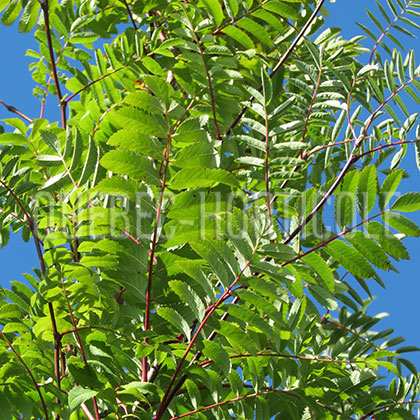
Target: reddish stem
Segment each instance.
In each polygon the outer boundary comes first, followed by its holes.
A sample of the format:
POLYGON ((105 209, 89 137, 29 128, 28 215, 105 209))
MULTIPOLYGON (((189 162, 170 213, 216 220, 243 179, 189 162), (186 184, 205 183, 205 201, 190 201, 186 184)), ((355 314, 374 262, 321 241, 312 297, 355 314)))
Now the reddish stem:
POLYGON ((298 260, 320 248, 324 247, 324 246, 338 238, 346 234, 368 222, 386 213, 386 211, 377 214, 369 218, 364 220, 358 224, 348 229, 344 230, 340 233, 305 252, 298 255, 292 259, 288 261, 281 263, 280 266, 283 267, 298 260))
POLYGON ((103 75, 97 79, 94 80, 87 84, 64 100, 62 101, 66 104, 73 99, 73 98, 81 93, 93 85, 110 76, 126 68, 132 64, 137 62, 143 59, 143 57, 139 57, 134 60, 125 64, 118 68, 108 73, 103 75))
POLYGON ((0 104, 1 104, 9 111, 16 114, 30 123, 34 122, 33 121, 30 117, 26 116, 26 115, 15 108, 14 106, 8 105, 4 102, 1 100, 0 99, 0 104))
POLYGON ((7 338, 3 332, 4 331, 0 330, 0 334, 8 346, 21 363, 26 371, 30 377, 35 387, 40 399, 43 410, 45 415, 45 420, 49 420, 48 412, 47 407, 41 392, 40 387, 34 377, 31 370, 27 365, 21 356, 17 352, 14 348, 12 344, 7 338))
MULTIPOLYGON (((272 78, 283 65, 292 53, 295 48, 301 39, 304 37, 305 33, 316 17, 322 7, 325 0, 320 0, 320 1, 312 14, 307 21, 304 26, 288 49, 270 73, 269 77, 272 78)), ((244 106, 240 112, 226 132, 226 136, 229 136, 231 132, 236 126, 240 121, 250 105, 254 102, 255 98, 253 95, 248 102, 248 105, 244 106)), ((262 84, 257 91, 261 92, 262 88, 262 84)))
MULTIPOLYGON (((338 364, 354 364, 367 363, 362 360, 358 361, 344 360, 326 359, 314 357, 310 357, 294 355, 290 355, 278 353, 258 353, 256 354, 242 354, 232 355, 228 357, 231 359, 241 358, 256 357, 272 357, 287 358, 291 359, 309 361, 329 363, 338 364)), ((204 367, 215 362, 210 359, 199 363, 199 366, 204 367)))
POLYGON ((235 286, 242 276, 244 272, 250 264, 252 259, 256 252, 257 248, 259 244, 259 239, 250 257, 235 279, 232 283, 224 292, 217 301, 212 307, 198 327, 195 333, 176 368, 173 374, 168 387, 163 398, 156 415, 154 420, 159 420, 170 402, 169 396, 175 381, 186 359, 194 344, 207 322, 210 317, 214 312, 226 298, 227 295, 231 293, 233 287, 235 286))
POLYGON ((52 41, 50 24, 49 15, 49 0, 46 0, 40 4, 43 12, 45 25, 45 29, 47 38, 48 47, 50 58, 50 63, 58 100, 61 114, 62 125, 65 130, 66 126, 66 106, 67 102, 63 100, 60 85, 58 78, 57 70, 54 53, 52 41))
MULTIPOLYGON (((165 163, 160 193, 153 234, 152 238, 148 272, 148 279, 146 295, 145 322, 144 320, 144 331, 148 331, 150 327, 151 297, 152 288, 153 270, 154 259, 156 248, 158 231, 161 214, 164 193, 166 186, 166 181, 169 164, 169 154, 172 137, 170 130, 170 124, 166 111, 165 115, 167 126, 167 143, 165 153, 165 163)), ((142 381, 147 383, 147 375, 148 371, 147 362, 147 357, 143 357, 142 362, 142 381)), ((146 344, 148 340, 146 336, 143 340, 146 344)))
MULTIPOLYGON (((203 50, 199 39, 198 38, 196 33, 193 28, 193 26, 191 23, 191 29, 202 60, 206 75, 208 83, 211 102, 214 124, 216 132, 216 137, 219 141, 221 138, 220 132, 217 120, 215 102, 214 93, 211 79, 207 63, 205 59, 203 50)), ((187 18, 189 16, 186 14, 187 18)))
POLYGON ((406 8, 402 9, 399 15, 397 16, 395 16, 394 20, 391 22, 385 30, 380 36, 377 40, 372 50, 371 55, 369 60, 369 64, 371 64, 374 54, 380 43, 386 34, 399 19, 405 13, 406 9, 410 3, 409 1, 406 6, 406 8))
POLYGON ((134 19, 133 15, 129 6, 126 0, 122 0, 126 8, 130 19, 135 30, 137 31, 137 29, 138 29, 134 19))
POLYGON ((367 414, 363 416, 362 416, 360 420, 365 420, 369 417, 373 416, 376 412, 382 411, 389 408, 392 408, 399 405, 401 405, 420 404, 420 400, 413 400, 409 401, 402 401, 388 404, 375 409, 371 411, 367 414))
POLYGON ((266 106, 266 101, 264 101, 265 126, 265 178, 266 196, 267 210, 267 214, 269 222, 269 226, 272 227, 271 208, 270 196, 269 181, 269 133, 268 116, 266 106))

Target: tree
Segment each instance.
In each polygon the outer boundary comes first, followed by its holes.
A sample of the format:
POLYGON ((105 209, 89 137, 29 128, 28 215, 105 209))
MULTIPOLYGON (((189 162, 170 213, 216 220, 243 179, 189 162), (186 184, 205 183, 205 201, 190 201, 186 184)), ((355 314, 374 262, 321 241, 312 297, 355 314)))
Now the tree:
POLYGON ((420 228, 402 214, 420 209, 420 192, 395 196, 401 180, 409 175, 399 165, 411 146, 420 160, 418 115, 407 111, 407 97, 419 103, 420 71, 412 51, 406 53, 394 30, 410 35, 420 14, 418 0, 390 0, 368 13, 374 29, 359 25, 372 41, 369 50, 361 45, 362 35, 345 41, 338 28, 326 27, 324 1, 272 0, 79 1, 0 0, 1 22, 7 26, 18 20, 20 32, 34 31, 40 52, 31 51, 34 95, 40 99, 41 118, 31 118, 11 105, 0 102, 16 116, 3 120, 8 128, 1 136, 1 238, 5 246, 11 230, 34 242, 40 268, 2 291, 0 303, 0 418, 9 419, 238 419, 413 419, 420 388, 416 367, 402 355, 417 348, 400 345, 403 339, 389 337, 389 331, 372 330, 381 317, 367 315, 371 280, 383 285, 377 270, 396 270, 392 262, 410 258, 402 240, 405 236, 420 236, 420 228), (58 100, 62 118, 57 123, 43 119, 46 100, 58 100), (325 206, 334 202, 334 214, 325 206))

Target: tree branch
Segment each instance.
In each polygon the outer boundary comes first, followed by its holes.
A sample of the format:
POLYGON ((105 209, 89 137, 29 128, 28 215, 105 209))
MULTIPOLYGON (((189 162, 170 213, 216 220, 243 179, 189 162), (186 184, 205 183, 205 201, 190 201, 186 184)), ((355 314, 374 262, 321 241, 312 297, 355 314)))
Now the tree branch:
MULTIPOLYGON (((151 298, 152 287, 153 269, 154 259, 157 243, 158 235, 158 231, 162 208, 163 198, 166 186, 166 181, 169 165, 169 155, 171 142, 172 138, 169 119, 165 109, 165 115, 167 126, 167 142, 166 149, 164 153, 165 162, 160 194, 159 195, 159 199, 151 245, 151 250, 149 254, 148 281, 146 295, 146 304, 144 326, 144 331, 148 331, 150 326, 151 298)), ((142 361, 142 381, 147 383, 148 377, 147 357, 145 356, 142 361)), ((146 336, 143 340, 146 344, 148 340, 146 336)))
POLYGON ((0 99, 0 104, 1 104, 9 111, 16 114, 30 123, 34 122, 33 121, 32 119, 20 111, 15 108, 14 106, 8 105, 4 102, 1 100, 0 99))
POLYGON ((221 136, 217 120, 214 94, 212 85, 212 81, 210 75, 207 63, 205 59, 203 50, 199 39, 196 33, 193 28, 195 27, 190 20, 188 15, 189 14, 185 13, 186 18, 190 21, 191 25, 191 30, 193 34, 195 42, 199 51, 202 60, 206 75, 208 83, 211 102, 214 124, 216 132, 216 137, 219 141, 221 138, 221 136))
POLYGON ((41 8, 43 12, 45 24, 45 28, 47 39, 48 47, 50 58, 50 63, 55 86, 61 114, 61 119, 63 128, 65 129, 67 124, 66 115, 66 108, 67 102, 63 100, 60 85, 58 78, 57 70, 54 53, 52 42, 50 23, 49 16, 49 2, 50 1, 46 0, 41 3, 41 8))
MULTIPOLYGON (((309 27, 313 22, 322 7, 325 0, 320 0, 314 11, 302 29, 288 49, 273 69, 269 76, 271 79, 275 75, 292 53, 295 48, 299 42, 304 36, 309 27)), ((225 135, 229 136, 231 132, 236 126, 238 124, 249 107, 255 99, 254 95, 248 100, 249 104, 243 107, 241 111, 228 129, 225 135)), ((261 92, 262 88, 262 84, 257 91, 261 92)))
POLYGON ((188 345, 184 353, 173 374, 168 387, 163 398, 156 415, 154 420, 159 420, 169 404, 171 400, 168 398, 171 394, 171 391, 174 384, 175 380, 179 373, 185 361, 187 356, 191 350, 194 344, 207 322, 210 317, 219 306, 225 299, 227 295, 231 293, 233 287, 235 286, 242 276, 244 272, 250 264, 252 259, 256 252, 261 238, 259 238, 254 248, 250 257, 247 261, 244 266, 231 284, 224 292, 219 298, 216 303, 212 306, 203 320, 196 330, 195 334, 188 345))
POLYGON ((11 342, 8 340, 6 336, 3 332, 3 330, 0 330, 0 335, 1 335, 3 339, 11 350, 18 359, 30 377, 39 396, 43 410, 45 415, 45 420, 49 420, 49 417, 47 407, 44 399, 41 392, 40 387, 34 377, 31 370, 20 355, 21 354, 18 354, 11 342))

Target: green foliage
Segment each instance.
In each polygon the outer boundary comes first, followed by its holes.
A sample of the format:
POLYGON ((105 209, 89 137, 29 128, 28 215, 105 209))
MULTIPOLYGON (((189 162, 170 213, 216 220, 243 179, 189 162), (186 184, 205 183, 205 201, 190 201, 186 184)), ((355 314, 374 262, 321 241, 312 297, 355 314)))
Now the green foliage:
POLYGON ((420 228, 402 213, 420 210, 420 193, 396 194, 406 172, 398 167, 412 146, 419 164, 419 124, 400 96, 406 94, 419 103, 420 75, 412 50, 406 53, 394 30, 409 36, 418 26, 420 2, 404 0, 377 1, 377 11, 367 11, 374 29, 359 25, 373 43, 362 47, 362 36, 344 40, 339 29, 325 26, 325 2, 309 0, 92 1, 0 0, 1 21, 5 26, 17 22, 20 33, 33 31, 40 51, 29 51, 35 96, 41 100, 41 118, 32 119, 9 106, 15 117, 3 120, 8 130, 0 135, 0 240, 5 247, 11 231, 34 243, 40 267, 0 293, 0 418, 82 419, 255 419, 412 419, 420 388, 416 367, 400 354, 418 350, 386 330, 375 329, 381 317, 367 314, 371 297, 369 278, 384 286, 378 270, 396 270, 392 262, 410 258, 402 239, 420 236, 420 228), (59 100, 61 121, 44 120, 44 102, 59 100), (384 386, 383 374, 391 381, 384 386))

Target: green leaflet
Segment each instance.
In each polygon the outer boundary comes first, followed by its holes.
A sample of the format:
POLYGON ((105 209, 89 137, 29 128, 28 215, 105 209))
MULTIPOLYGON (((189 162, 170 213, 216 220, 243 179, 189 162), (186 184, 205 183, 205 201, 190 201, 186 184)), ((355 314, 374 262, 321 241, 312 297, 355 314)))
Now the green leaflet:
POLYGON ((166 127, 163 119, 155 116, 154 114, 149 114, 137 108, 130 106, 125 106, 114 113, 114 117, 116 121, 122 128, 126 128, 133 131, 137 131, 142 134, 160 137, 166 137, 166 127))
POLYGON ((225 288, 228 288, 235 279, 239 272, 238 270, 237 263, 233 254, 225 243, 224 241, 215 241, 203 240, 205 241, 195 242, 190 244, 194 251, 207 261, 214 273, 225 288))
POLYGON ((346 235, 346 239, 350 242, 352 246, 356 249, 370 262, 375 266, 381 269, 385 270, 389 270, 390 262, 385 252, 376 242, 371 239, 365 234, 359 231, 354 231, 346 235))
POLYGON ((293 259, 296 255, 295 251, 291 247, 287 245, 281 244, 267 244, 260 247, 258 251, 259 253, 268 257, 272 257, 279 261, 285 262, 293 259))
POLYGON ((9 4, 7 8, 3 13, 1 19, 1 23, 8 26, 12 24, 16 19, 21 11, 21 4, 20 0, 12 0, 9 4))
POLYGON ((211 300, 211 301, 215 302, 217 300, 216 295, 215 288, 211 282, 208 277, 201 268, 199 263, 194 262, 190 261, 180 260, 175 263, 186 273, 186 274, 197 282, 204 290, 211 300))
POLYGON ((420 228, 412 221, 397 213, 387 212, 383 217, 385 223, 400 232, 407 236, 420 237, 420 228))
POLYGON ((397 198, 397 199, 392 206, 391 209, 395 211, 410 212, 416 211, 420 209, 420 193, 416 193, 412 192, 411 193, 407 193, 397 198))
POLYGON ((220 327, 215 330, 226 338, 230 345, 239 353, 243 352, 244 350, 254 355, 257 351, 256 343, 250 340, 250 336, 237 325, 233 323, 225 321, 219 321, 220 327))
POLYGON ((288 18, 295 19, 299 19, 299 15, 294 8, 291 7, 286 4, 276 1, 269 1, 269 2, 263 5, 263 8, 269 11, 275 12, 281 16, 288 18))
POLYGON ((26 5, 22 13, 18 26, 19 32, 26 33, 31 31, 34 27, 37 21, 40 9, 40 3, 35 0, 30 0, 26 5))
POLYGON ((3 303, 0 307, 0 319, 11 319, 15 318, 18 319, 20 318, 22 314, 18 305, 10 303, 3 303))
POLYGON ((211 142, 199 141, 201 142, 194 143, 183 148, 178 152, 173 161, 173 165, 180 168, 216 168, 216 154, 213 146, 211 142))
POLYGON ((373 221, 366 224, 367 231, 372 238, 377 241, 386 252, 391 256, 397 260, 402 259, 409 259, 409 255, 406 248, 400 240, 388 229, 378 222, 373 221))
POLYGON ((404 171, 400 170, 395 170, 397 171, 393 171, 387 176, 382 185, 379 194, 379 206, 381 210, 384 210, 386 206, 392 197, 399 185, 402 179, 404 171))
POLYGON ((258 330, 266 336, 273 338, 273 330, 271 326, 267 322, 262 319, 253 311, 245 307, 231 304, 224 305, 227 307, 227 312, 234 317, 248 324, 249 328, 253 328, 254 331, 258 330))
POLYGON ((324 307, 330 310, 336 310, 338 309, 338 305, 337 301, 332 293, 322 287, 317 286, 313 285, 309 285, 309 291, 316 300, 324 307))
POLYGON ((216 217, 217 214, 223 214, 228 210, 232 203, 227 202, 225 191, 216 191, 208 192, 193 190, 182 192, 171 198, 171 205, 168 214, 169 219, 185 220, 190 219, 195 220, 216 217))
POLYGON ((170 307, 161 307, 157 309, 157 314, 166 321, 173 325, 177 330, 185 336, 189 342, 191 338, 191 330, 189 325, 187 321, 174 309, 170 307))
POLYGON ((222 22, 223 21, 224 17, 223 11, 219 1, 217 0, 202 0, 208 10, 216 25, 219 26, 222 22))
POLYGON ((246 49, 255 49, 255 46, 251 38, 243 31, 239 29, 234 26, 228 26, 224 28, 223 27, 222 32, 226 34, 234 40, 241 44, 246 49))
POLYGON ((107 144, 126 150, 139 153, 143 155, 152 157, 158 160, 163 160, 163 155, 164 151, 162 145, 153 137, 141 133, 141 131, 123 128, 112 135, 107 144))
POLYGON ((231 368, 231 362, 228 354, 224 348, 217 343, 213 341, 207 340, 203 340, 204 347, 202 351, 206 358, 212 360, 221 370, 225 376, 229 375, 231 368))
POLYGON ((97 391, 92 390, 85 388, 81 386, 76 386, 69 392, 68 399, 69 407, 71 411, 73 411, 77 408, 83 403, 93 398, 97 393, 97 391))
POLYGON ((157 169, 156 169, 151 161, 145 157, 132 152, 120 150, 112 150, 103 156, 100 161, 101 165, 115 173, 121 175, 127 175, 132 178, 139 180, 143 180, 154 185, 160 185, 160 180, 157 169))
MULTIPOLYGON (((237 27, 242 28, 261 42, 268 46, 271 46, 271 41, 269 36, 268 36, 264 27, 256 22, 250 19, 244 18, 246 19, 242 19, 237 22, 237 27)), ((269 102, 269 100, 267 97, 267 102, 269 102)))
POLYGON ((192 310, 200 323, 203 318, 204 318, 205 314, 205 307, 202 301, 194 290, 187 284, 181 281, 177 280, 173 280, 169 282, 170 288, 181 298, 184 303, 188 305, 192 310))
POLYGON ((335 200, 335 218, 339 226, 343 228, 350 224, 354 217, 355 210, 356 192, 358 186, 359 180, 359 172, 354 170, 349 172, 344 178, 341 185, 340 192, 336 195, 335 200))
POLYGON ((315 271, 318 274, 320 282, 331 292, 334 293, 335 283, 332 271, 328 265, 321 256, 314 252, 312 252, 301 259, 309 264, 315 271))
POLYGON ((119 196, 125 196, 134 202, 136 199, 136 194, 139 189, 138 183, 134 181, 129 180, 119 177, 113 177, 104 179, 97 185, 95 189, 99 192, 112 195, 119 196))
POLYGON ((180 190, 188 188, 209 188, 214 187, 220 183, 234 187, 238 187, 238 182, 233 175, 226 171, 219 169, 212 169, 188 168, 186 169, 182 169, 173 176, 169 182, 172 189, 180 190))
POLYGON ((363 278, 367 278, 371 277, 375 275, 373 269, 363 256, 354 248, 340 240, 335 240, 327 245, 325 249, 328 253, 338 261, 344 268, 354 275, 363 278))
POLYGON ((374 207, 376 201, 378 185, 376 166, 370 165, 363 169, 360 175, 359 184, 357 190, 358 207, 361 218, 364 220, 374 207))

